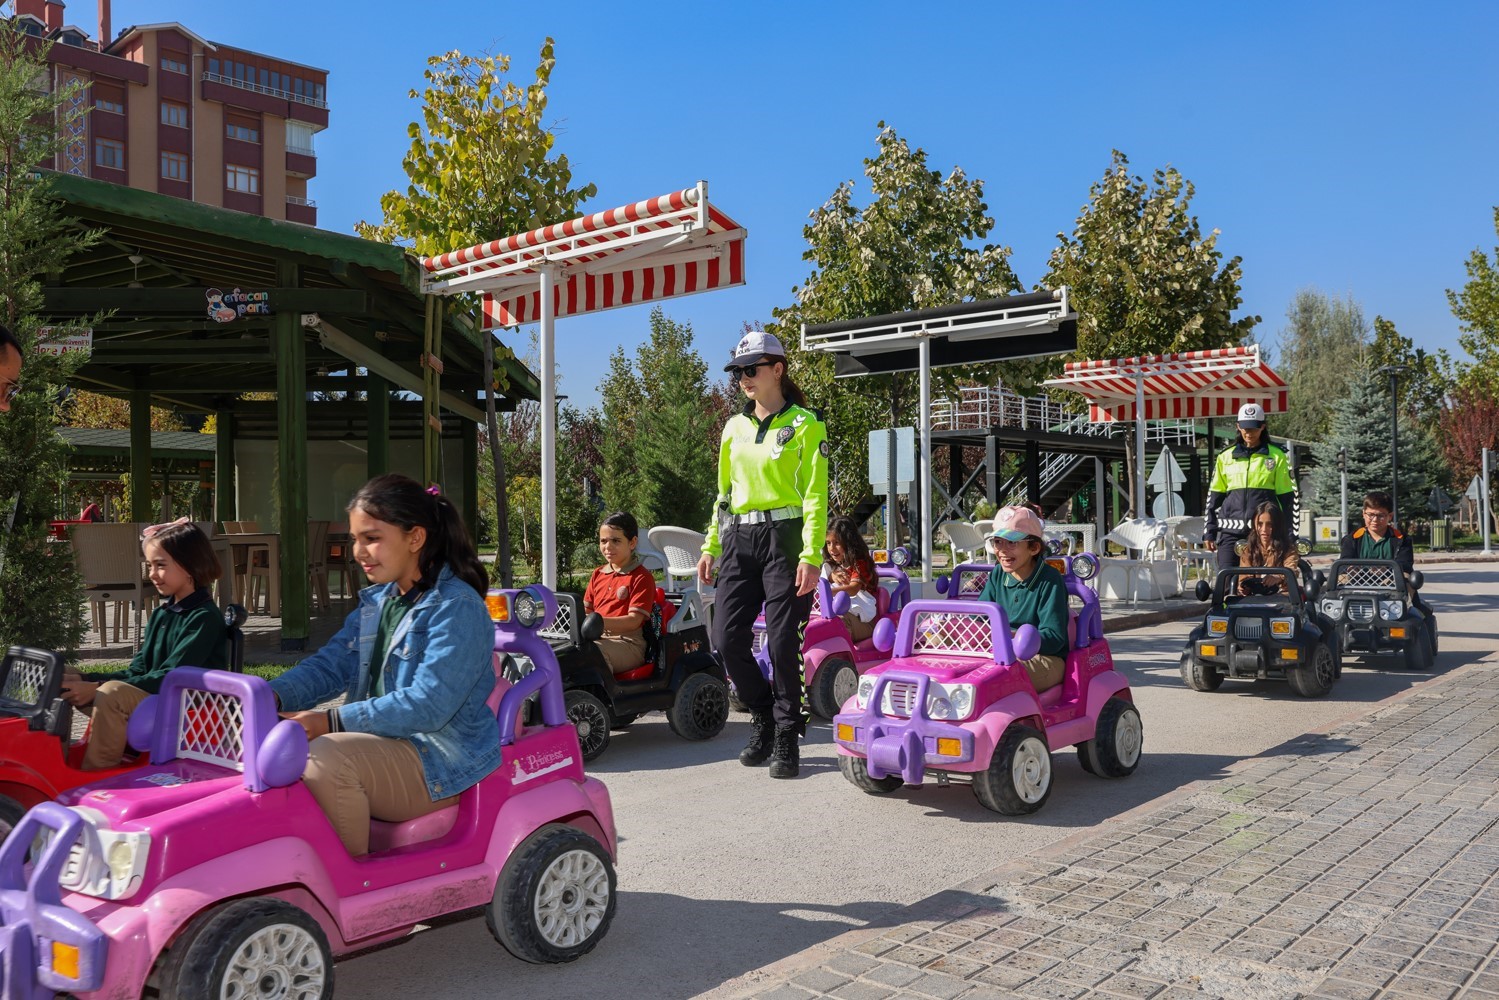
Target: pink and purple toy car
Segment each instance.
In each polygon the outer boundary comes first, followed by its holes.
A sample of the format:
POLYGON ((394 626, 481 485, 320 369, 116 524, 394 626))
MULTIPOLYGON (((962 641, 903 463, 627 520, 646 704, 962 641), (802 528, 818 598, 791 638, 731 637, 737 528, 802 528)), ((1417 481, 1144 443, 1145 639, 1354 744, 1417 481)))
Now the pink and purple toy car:
POLYGON ((1108 645, 1103 639, 1098 598, 1072 570, 1073 559, 1061 557, 1068 592, 1082 603, 1071 615, 1064 681, 1038 694, 1021 662, 1037 654, 1041 638, 1034 627, 1023 624, 1012 637, 1001 606, 971 599, 913 601, 903 609, 898 628, 881 623, 874 640, 895 655, 860 678, 856 694, 833 720, 841 772, 852 784, 873 795, 892 792, 904 784, 921 785, 930 770, 944 784, 956 775, 971 779, 976 797, 987 808, 1006 815, 1028 814, 1042 807, 1052 788, 1051 751, 1075 744, 1084 769, 1101 777, 1121 777, 1134 772, 1141 755, 1144 730, 1125 677, 1115 670, 1108 645))
POLYGON ((308 751, 305 733, 296 722, 279 720, 270 686, 259 677, 179 667, 131 718, 132 742, 150 747, 150 766, 69 792, 28 812, 0 849, 0 993, 13 1000, 66 992, 88 997, 187 999, 251 996, 321 998, 332 996, 335 957, 408 934, 418 922, 484 905, 489 929, 506 949, 528 962, 567 962, 591 950, 606 933, 615 911, 615 828, 607 788, 583 773, 576 731, 565 715, 561 677, 548 643, 533 630, 556 614, 555 596, 541 587, 490 594, 496 652, 531 656, 538 668, 513 686, 498 678, 490 703, 498 713, 503 764, 448 808, 404 823, 371 822, 371 854, 351 858, 301 779, 308 751), (543 725, 522 728, 516 714, 529 694, 538 693, 543 725))
MULTIPOLYGON (((828 579, 819 579, 803 641, 803 668, 809 706, 814 714, 830 720, 854 691, 861 673, 888 658, 888 653, 877 648, 872 637, 855 642, 841 617, 849 611, 850 602, 846 593, 833 594, 828 579)), ((875 570, 882 583, 875 593, 877 621, 897 621, 901 609, 910 599, 910 580, 899 566, 877 565, 875 570)), ((752 640, 755 659, 765 677, 772 676, 763 613, 754 623, 752 640)))

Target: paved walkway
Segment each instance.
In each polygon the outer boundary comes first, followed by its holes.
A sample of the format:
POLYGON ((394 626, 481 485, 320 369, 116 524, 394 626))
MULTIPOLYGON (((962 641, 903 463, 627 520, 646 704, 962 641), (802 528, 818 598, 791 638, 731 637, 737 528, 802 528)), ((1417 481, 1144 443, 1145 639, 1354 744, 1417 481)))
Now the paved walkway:
MULTIPOLYGON (((794 1000, 815 997, 873 1000, 900 995, 969 1000, 993 997, 1221 998, 1234 1000, 1499 997, 1499 669, 1493 656, 1382 704, 1324 734, 1307 735, 1238 765, 1224 778, 1195 785, 900 911, 880 925, 855 931, 746 977, 715 994, 794 1000)), ((888 859, 891 878, 899 878, 899 854, 888 859)), ((882 863, 866 853, 860 863, 882 863)))

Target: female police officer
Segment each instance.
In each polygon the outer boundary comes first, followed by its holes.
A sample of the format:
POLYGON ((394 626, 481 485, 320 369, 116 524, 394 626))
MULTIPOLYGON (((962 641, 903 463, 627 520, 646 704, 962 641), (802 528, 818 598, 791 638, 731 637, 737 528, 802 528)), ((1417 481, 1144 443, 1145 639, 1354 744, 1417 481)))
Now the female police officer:
POLYGON ((736 380, 749 403, 726 423, 721 440, 716 507, 698 567, 699 580, 709 583, 717 562, 718 579, 713 620, 713 641, 741 699, 751 712, 753 733, 739 760, 750 767, 773 757, 770 773, 773 778, 791 778, 799 774, 799 736, 805 732, 801 643, 818 577, 827 518, 827 447, 825 425, 786 374, 786 356, 778 337, 754 330, 742 337, 726 370, 736 380), (763 601, 772 684, 762 676, 751 651, 752 627, 763 601))

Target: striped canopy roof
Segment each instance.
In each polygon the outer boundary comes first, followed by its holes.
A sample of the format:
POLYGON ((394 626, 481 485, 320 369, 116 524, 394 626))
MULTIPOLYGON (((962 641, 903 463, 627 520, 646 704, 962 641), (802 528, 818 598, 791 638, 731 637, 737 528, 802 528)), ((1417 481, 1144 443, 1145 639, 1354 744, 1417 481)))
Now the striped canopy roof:
POLYGON ((706 182, 659 197, 424 259, 428 292, 482 292, 485 328, 492 329, 540 320, 540 267, 551 264, 556 270, 553 304, 558 318, 744 284, 744 229, 708 203, 706 182))
POLYGON ((1068 362, 1062 376, 1044 384, 1075 391, 1089 398, 1091 422, 1130 421, 1137 419, 1136 406, 1137 383, 1143 383, 1144 420, 1233 417, 1241 405, 1250 402, 1262 403, 1267 413, 1286 412, 1289 395, 1285 381, 1261 359, 1259 345, 1131 358, 1068 362))

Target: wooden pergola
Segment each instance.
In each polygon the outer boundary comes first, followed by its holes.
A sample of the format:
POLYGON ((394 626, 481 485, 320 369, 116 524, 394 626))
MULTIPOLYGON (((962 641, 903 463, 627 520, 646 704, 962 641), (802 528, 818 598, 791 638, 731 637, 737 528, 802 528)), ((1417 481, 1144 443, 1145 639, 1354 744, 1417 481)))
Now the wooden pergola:
MULTIPOLYGON (((275 438, 276 488, 274 515, 283 527, 308 521, 308 439, 348 440, 366 449, 368 475, 390 471, 392 438, 421 439, 422 478, 462 483, 465 514, 472 528, 477 522, 477 427, 484 419, 484 390, 494 390, 500 411, 539 394, 537 378, 467 315, 422 292, 420 262, 398 247, 84 178, 53 174, 49 189, 78 227, 103 231, 100 242, 45 277, 44 312, 57 324, 92 322, 92 352, 73 385, 130 401, 131 518, 151 520, 151 405, 216 416, 215 517, 236 520, 235 442, 250 437, 275 438), (444 435, 462 441, 460 469, 443 468, 440 449, 444 435), (494 351, 494 386, 483 385, 484 351, 494 351), (243 399, 247 393, 272 394, 274 399, 243 399)), ((305 532, 287 530, 282 545, 283 647, 305 647, 310 625, 305 532)))

